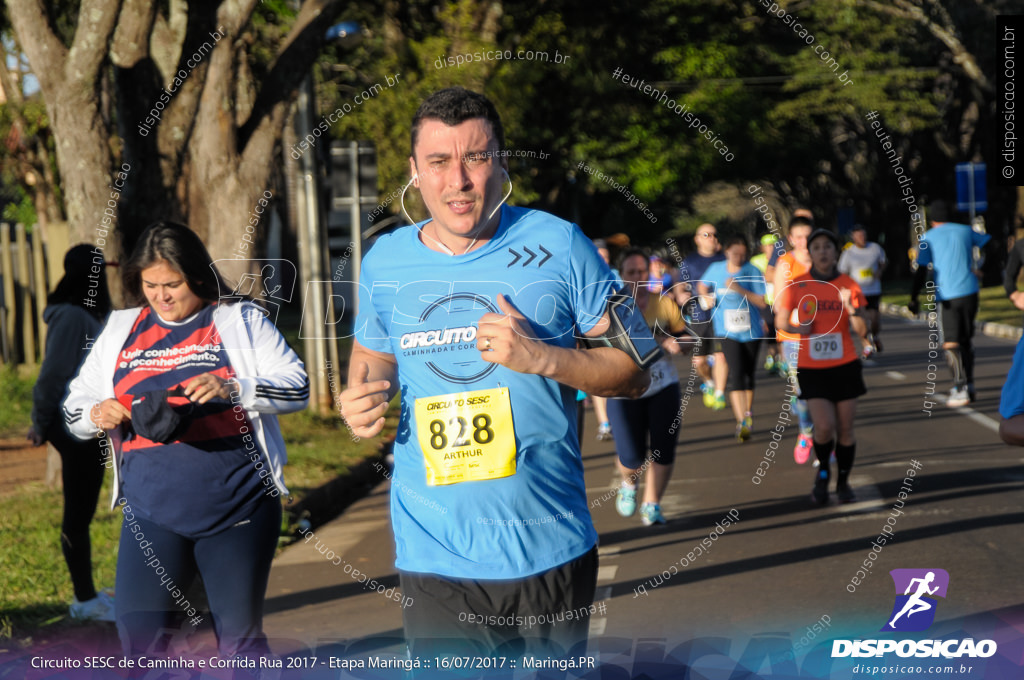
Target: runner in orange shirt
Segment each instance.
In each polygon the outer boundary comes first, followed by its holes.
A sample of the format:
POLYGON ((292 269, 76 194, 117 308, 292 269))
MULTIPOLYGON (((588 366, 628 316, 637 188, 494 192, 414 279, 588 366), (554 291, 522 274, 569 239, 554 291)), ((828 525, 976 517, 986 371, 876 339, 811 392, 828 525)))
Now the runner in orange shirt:
POLYGON ((854 419, 856 408, 856 398, 866 393, 861 364, 849 331, 851 327, 864 339, 868 331, 862 315, 868 301, 857 283, 837 270, 839 244, 837 236, 827 229, 816 229, 807 240, 812 262, 810 272, 797 277, 777 295, 775 309, 777 329, 800 337, 797 377, 801 396, 807 400, 814 428, 813 447, 820 465, 812 492, 812 501, 818 505, 827 505, 830 474, 830 456, 834 449, 838 465, 836 493, 840 502, 852 502, 855 496, 847 481, 855 456, 854 419))
MULTIPOLYGON (((802 215, 793 217, 789 224, 788 237, 791 246, 790 251, 780 256, 775 267, 774 286, 775 296, 797 277, 806 273, 811 267, 811 258, 807 248, 807 240, 813 229, 813 223, 810 218, 802 215)), ((802 398, 793 397, 791 402, 798 416, 800 430, 797 443, 794 449, 794 460, 799 464, 806 463, 813 448, 812 434, 813 428, 806 401, 802 398)), ((783 358, 788 368, 791 378, 795 377, 798 362, 797 351, 799 337, 777 329, 777 340, 780 344, 783 358)))

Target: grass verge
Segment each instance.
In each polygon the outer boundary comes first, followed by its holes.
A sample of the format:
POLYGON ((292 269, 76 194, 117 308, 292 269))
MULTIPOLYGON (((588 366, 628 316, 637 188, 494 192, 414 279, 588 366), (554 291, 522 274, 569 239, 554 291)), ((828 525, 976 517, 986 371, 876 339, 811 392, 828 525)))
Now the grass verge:
MULTIPOLYGON (((1016 308, 1006 296, 1002 286, 993 286, 980 289, 979 298, 979 312, 976 320, 978 324, 985 322, 1003 323, 1015 327, 1021 327, 1024 316, 1024 312, 1016 308)), ((882 297, 882 301, 897 305, 907 305, 910 299, 911 281, 901 281, 887 282, 884 287, 886 292, 882 297)), ((924 291, 918 301, 925 302, 924 291)))
POLYGON ((3 400, 3 406, 0 410, 0 436, 24 437, 31 423, 32 391, 39 370, 38 366, 33 367, 0 365, 0 394, 3 400))

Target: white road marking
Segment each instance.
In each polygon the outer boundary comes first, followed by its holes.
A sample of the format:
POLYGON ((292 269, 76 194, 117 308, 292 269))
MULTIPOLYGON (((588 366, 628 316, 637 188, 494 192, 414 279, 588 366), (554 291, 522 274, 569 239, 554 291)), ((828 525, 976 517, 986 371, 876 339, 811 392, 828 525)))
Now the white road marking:
POLYGON ((858 500, 853 503, 839 505, 833 509, 844 514, 869 512, 886 506, 886 502, 882 497, 879 489, 873 482, 872 478, 866 475, 860 475, 852 474, 849 480, 858 500))
POLYGON ((599 557, 606 557, 610 556, 617 555, 621 552, 621 545, 613 545, 609 546, 599 546, 599 557))
POLYGON ((614 579, 618 569, 618 565, 608 565, 604 566, 599 566, 597 578, 598 582, 615 580, 614 579))
MULTIPOLYGON (((967 406, 955 407, 954 409, 986 428, 998 433, 999 427, 999 422, 990 417, 967 406)), ((887 371, 886 376, 893 380, 901 381, 906 380, 906 375, 897 371, 887 371)))
POLYGON ((967 417, 977 423, 997 433, 999 432, 999 422, 990 417, 967 406, 962 406, 954 409, 967 417))
MULTIPOLYGON (((1013 460, 1011 459, 1002 458, 990 459, 971 457, 970 462, 975 465, 996 465, 1005 466, 1013 460)), ((923 462, 929 465, 944 465, 963 466, 964 462, 963 459, 938 459, 928 458, 923 462)), ((871 464, 875 467, 893 467, 906 468, 910 467, 909 461, 886 461, 871 464)), ((1018 458, 1017 463, 1024 463, 1024 458, 1018 458)))
POLYGON ((692 497, 687 497, 680 494, 666 494, 662 499, 660 504, 663 515, 670 521, 678 521, 684 519, 695 510, 697 509, 696 505, 692 502, 692 497))

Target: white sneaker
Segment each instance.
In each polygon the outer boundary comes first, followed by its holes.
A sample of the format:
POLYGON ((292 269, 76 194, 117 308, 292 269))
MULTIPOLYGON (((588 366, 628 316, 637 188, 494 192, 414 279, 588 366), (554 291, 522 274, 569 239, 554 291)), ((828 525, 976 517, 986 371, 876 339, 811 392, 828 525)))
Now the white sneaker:
POLYGON ((109 622, 115 622, 115 608, 113 595, 104 590, 99 592, 96 597, 81 603, 75 598, 69 610, 71 618, 84 621, 91 620, 109 622))
POLYGON ((955 387, 951 389, 950 394, 947 398, 946 405, 952 408, 967 406, 970 402, 970 398, 968 392, 965 388, 957 388, 955 387))

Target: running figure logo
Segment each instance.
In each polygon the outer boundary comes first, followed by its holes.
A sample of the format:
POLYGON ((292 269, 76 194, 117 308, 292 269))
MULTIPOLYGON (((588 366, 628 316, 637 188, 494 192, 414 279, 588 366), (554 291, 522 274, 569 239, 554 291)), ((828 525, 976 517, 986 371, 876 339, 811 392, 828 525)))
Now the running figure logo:
POLYGON ((880 631, 892 631, 913 632, 926 630, 934 622, 937 600, 930 596, 945 597, 949 581, 949 573, 941 569, 895 569, 890 572, 894 582, 896 593, 895 603, 888 622, 880 631))

